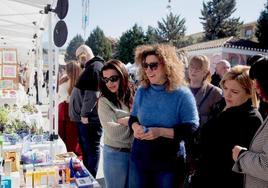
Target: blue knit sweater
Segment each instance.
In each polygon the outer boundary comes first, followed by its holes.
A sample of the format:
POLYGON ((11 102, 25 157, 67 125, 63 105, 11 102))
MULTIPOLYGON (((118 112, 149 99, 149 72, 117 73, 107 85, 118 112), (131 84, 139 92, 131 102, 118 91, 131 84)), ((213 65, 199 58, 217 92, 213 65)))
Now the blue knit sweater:
POLYGON ((171 92, 167 92, 165 89, 165 85, 152 85, 147 88, 141 87, 137 90, 134 100, 133 109, 131 113, 130 124, 132 126, 131 119, 139 121, 141 125, 148 127, 157 127, 174 128, 174 139, 161 137, 151 140, 143 140, 135 138, 132 145, 131 158, 138 169, 141 169, 139 176, 140 176, 144 173, 145 169, 151 169, 152 172, 159 171, 174 171, 177 167, 176 159, 178 154, 184 156, 185 154, 184 143, 179 141, 184 140, 183 136, 188 136, 184 134, 192 134, 179 129, 187 126, 191 126, 192 130, 197 129, 199 120, 195 99, 188 87, 181 87, 171 92), (180 138, 175 135, 181 135, 180 138))
POLYGON ((190 90, 186 87, 181 87, 171 92, 167 92, 165 89, 165 85, 152 85, 147 88, 141 87, 137 90, 134 100, 133 111, 132 109, 131 115, 137 117, 141 125, 148 127, 161 127, 172 128, 177 125, 184 123, 189 123, 195 125, 194 129, 198 127, 199 118, 195 100, 190 90))

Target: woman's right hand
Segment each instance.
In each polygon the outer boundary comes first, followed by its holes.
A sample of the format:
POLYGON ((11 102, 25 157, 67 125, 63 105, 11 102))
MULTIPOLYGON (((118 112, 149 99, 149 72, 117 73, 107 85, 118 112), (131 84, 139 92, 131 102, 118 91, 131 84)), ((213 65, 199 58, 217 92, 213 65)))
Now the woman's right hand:
POLYGON ((138 139, 141 139, 144 135, 145 134, 144 131, 143 126, 135 122, 135 123, 132 124, 132 128, 134 132, 134 137, 138 139))
POLYGON ((120 125, 128 126, 129 116, 127 117, 117 119, 117 123, 122 124, 120 125))
POLYGON ((247 148, 236 145, 236 147, 235 145, 233 149, 232 150, 232 156, 234 161, 236 161, 238 158, 239 154, 241 151, 242 150, 247 150, 247 148))

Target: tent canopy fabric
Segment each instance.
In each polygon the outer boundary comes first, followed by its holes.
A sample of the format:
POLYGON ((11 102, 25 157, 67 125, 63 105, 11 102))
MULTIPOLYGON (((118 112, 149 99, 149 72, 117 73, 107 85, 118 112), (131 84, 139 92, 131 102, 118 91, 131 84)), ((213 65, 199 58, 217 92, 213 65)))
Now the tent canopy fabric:
POLYGON ((0 0, 0 5, 1 9, 0 16, 0 47, 19 47, 34 48, 35 40, 42 36, 42 32, 43 33, 47 26, 47 14, 44 14, 44 7, 48 4, 54 5, 56 2, 56 0, 0 0))
POLYGON ((44 14, 44 9, 49 3, 52 7, 56 7, 57 0, 0 0, 0 5, 1 9, 0 14, 0 48, 13 48, 17 49, 18 57, 20 62, 23 63, 29 62, 30 57, 29 54, 33 54, 33 52, 39 49, 41 44, 43 40, 44 32, 48 30, 48 14, 44 14))

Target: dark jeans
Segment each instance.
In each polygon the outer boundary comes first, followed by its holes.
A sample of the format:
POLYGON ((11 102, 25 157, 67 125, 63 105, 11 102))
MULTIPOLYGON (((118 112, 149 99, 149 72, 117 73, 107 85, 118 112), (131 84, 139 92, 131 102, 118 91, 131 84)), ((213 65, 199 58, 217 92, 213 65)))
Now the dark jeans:
POLYGON ((138 161, 131 159, 134 165, 132 167, 132 171, 133 173, 129 180, 133 183, 131 185, 130 183, 130 188, 146 188, 150 187, 157 188, 173 188, 177 187, 175 183, 176 175, 176 173, 168 170, 159 170, 161 169, 157 168, 161 166, 161 164, 154 163, 154 168, 148 169, 148 167, 144 166, 143 162, 138 161))
POLYGON ((102 133, 102 129, 100 123, 96 123, 84 124, 80 122, 78 124, 77 122, 78 131, 79 143, 82 150, 83 160, 83 162, 85 166, 89 171, 93 177, 96 177, 100 154, 100 140, 102 133))
POLYGON ((184 179, 185 163, 184 158, 181 159, 176 156, 178 145, 174 140, 165 138, 160 138, 153 140, 145 141, 147 140, 140 140, 135 138, 133 142, 131 154, 131 160, 133 164, 132 169, 133 175, 129 178, 135 178, 130 182, 134 183, 129 187, 134 188, 145 188, 149 187, 158 188, 179 188, 179 186, 184 179))

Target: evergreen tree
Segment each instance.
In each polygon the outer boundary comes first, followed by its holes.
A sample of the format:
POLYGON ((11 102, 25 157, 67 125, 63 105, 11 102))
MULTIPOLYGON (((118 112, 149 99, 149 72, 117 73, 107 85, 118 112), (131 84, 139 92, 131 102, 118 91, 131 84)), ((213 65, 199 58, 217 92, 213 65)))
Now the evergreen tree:
POLYGON ((257 37, 259 42, 261 46, 262 47, 268 49, 268 32, 267 34, 268 28, 268 0, 267 1, 267 2, 265 6, 265 8, 261 13, 259 18, 257 22, 257 24, 256 37, 257 37))
POLYGON ((100 56, 106 60, 110 59, 112 56, 112 49, 110 41, 106 38, 103 31, 98 27, 96 27, 91 33, 89 37, 88 38, 85 43, 91 48, 95 56, 100 56))
POLYGON ((80 45, 84 44, 84 41, 81 35, 76 35, 69 43, 67 47, 65 57, 65 61, 71 60, 75 60, 76 58, 75 54, 76 50, 80 45))
POLYGON ((184 37, 186 29, 185 24, 185 20, 183 17, 181 20, 179 15, 174 15, 171 11, 166 17, 166 19, 162 18, 162 22, 158 21, 158 28, 156 29, 159 39, 160 42, 168 42, 172 44, 176 44, 178 41, 179 40, 184 37))
POLYGON ((146 37, 145 38, 146 44, 151 44, 160 42, 158 40, 158 38, 156 29, 151 26, 148 26, 146 33, 146 37))
POLYGON ((107 39, 111 45, 112 53, 112 58, 116 57, 115 56, 118 44, 118 41, 120 41, 116 38, 111 37, 107 37, 107 39))
POLYGON ((146 37, 144 33, 142 28, 136 24, 131 29, 122 34, 122 35, 119 40, 116 57, 126 64, 129 62, 134 63, 134 51, 137 46, 146 43, 146 37))
POLYGON ((212 40, 226 37, 231 36, 239 36, 240 28, 243 23, 238 20, 241 18, 230 18, 230 17, 236 10, 235 5, 236 7, 236 1, 234 0, 213 0, 206 2, 208 3, 203 2, 203 10, 201 10, 202 17, 199 18, 204 21, 200 23, 202 23, 205 32, 205 36, 206 40, 212 40))

